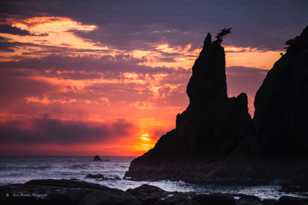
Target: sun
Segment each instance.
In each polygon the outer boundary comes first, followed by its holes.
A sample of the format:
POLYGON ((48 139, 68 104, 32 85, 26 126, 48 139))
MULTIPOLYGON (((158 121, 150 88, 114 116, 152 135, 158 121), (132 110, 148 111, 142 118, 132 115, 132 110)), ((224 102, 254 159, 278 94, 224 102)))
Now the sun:
POLYGON ((154 143, 154 142, 149 133, 144 133, 140 135, 138 139, 137 149, 143 152, 147 151, 153 147, 154 143))
POLYGON ((151 139, 149 134, 147 133, 145 133, 140 136, 140 140, 144 142, 151 142, 151 139))

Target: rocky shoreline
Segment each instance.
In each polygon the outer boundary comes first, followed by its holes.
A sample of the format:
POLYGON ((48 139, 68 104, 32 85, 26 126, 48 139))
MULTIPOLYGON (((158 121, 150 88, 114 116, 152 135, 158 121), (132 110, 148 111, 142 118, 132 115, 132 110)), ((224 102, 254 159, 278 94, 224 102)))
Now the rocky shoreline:
POLYGON ((306 160, 283 160, 279 161, 275 160, 274 161, 270 160, 230 160, 226 160, 222 162, 214 162, 195 160, 197 161, 189 160, 175 161, 161 160, 157 161, 153 160, 148 163, 155 164, 157 166, 148 166, 148 164, 142 165, 138 164, 137 169, 134 165, 135 161, 130 167, 128 172, 131 179, 139 181, 152 180, 166 180, 183 181, 195 184, 207 184, 228 185, 237 186, 270 185, 276 184, 277 185, 291 187, 307 187, 308 182, 307 180, 306 173, 308 173, 308 165, 306 160))
POLYGON ((200 194, 192 192, 182 193, 184 192, 167 192, 157 187, 145 184, 136 188, 123 191, 96 184, 75 180, 64 180, 47 179, 43 180, 32 180, 23 184, 16 184, 1 186, 0 189, 0 204, 19 205, 29 204, 34 205, 44 205, 59 204, 71 205, 75 204, 82 205, 149 205, 220 205, 304 205, 308 204, 308 199, 304 198, 285 196, 283 196, 276 200, 272 199, 261 199, 255 196, 251 196, 239 194, 235 195, 217 193, 211 194, 200 194))

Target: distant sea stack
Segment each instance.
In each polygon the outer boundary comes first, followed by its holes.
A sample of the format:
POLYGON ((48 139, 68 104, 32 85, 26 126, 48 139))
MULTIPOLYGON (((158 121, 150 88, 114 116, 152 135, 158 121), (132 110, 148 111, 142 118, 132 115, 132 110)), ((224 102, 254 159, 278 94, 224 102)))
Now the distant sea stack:
POLYGON ((306 27, 301 35, 287 41, 287 52, 275 63, 273 67, 268 73, 263 83, 257 93, 255 99, 255 110, 254 121, 258 137, 264 150, 264 157, 271 158, 283 157, 284 158, 292 157, 301 158, 308 158, 308 27, 306 27))
POLYGON ((155 147, 140 157, 133 160, 126 176, 138 178, 157 176, 164 176, 164 173, 154 173, 160 171, 164 172, 165 163, 170 165, 170 161, 175 162, 174 168, 182 168, 181 164, 182 160, 188 161, 201 160, 209 161, 214 160, 221 160, 227 158, 231 153, 237 149, 244 137, 253 136, 254 132, 252 120, 248 112, 247 95, 243 93, 236 97, 228 98, 227 91, 225 68, 225 52, 222 44, 222 35, 226 30, 225 28, 221 33, 217 35, 216 39, 212 40, 211 34, 207 34, 201 51, 192 68, 192 75, 188 83, 186 92, 189 98, 189 104, 185 111, 176 116, 176 129, 169 132, 160 138, 155 147), (157 169, 158 163, 162 166, 157 169))

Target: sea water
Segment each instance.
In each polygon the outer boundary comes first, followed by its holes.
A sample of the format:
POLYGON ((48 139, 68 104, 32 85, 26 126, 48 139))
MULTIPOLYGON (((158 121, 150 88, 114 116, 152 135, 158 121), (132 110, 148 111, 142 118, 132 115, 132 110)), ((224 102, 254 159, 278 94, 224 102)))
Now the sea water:
POLYGON ((298 194, 281 192, 279 186, 228 186, 195 185, 179 181, 171 181, 167 180, 155 181, 134 181, 126 179, 123 179, 125 172, 127 171, 132 158, 126 157, 102 157, 102 161, 95 161, 90 157, 0 157, 0 185, 3 185, 17 183, 23 183, 33 179, 74 179, 86 181, 103 185, 113 188, 124 190, 137 187, 143 184, 148 184, 156 186, 168 191, 188 192, 207 193, 217 193, 240 194, 254 195, 263 198, 269 198, 276 199, 283 195, 298 196, 298 194), (85 177, 89 174, 100 174, 104 176, 104 180, 87 178, 85 177))

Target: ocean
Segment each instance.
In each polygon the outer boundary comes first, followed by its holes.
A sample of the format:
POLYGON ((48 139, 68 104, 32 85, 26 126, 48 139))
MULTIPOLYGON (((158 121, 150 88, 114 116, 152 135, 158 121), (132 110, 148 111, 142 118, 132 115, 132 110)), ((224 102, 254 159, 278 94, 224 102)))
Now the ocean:
POLYGON ((255 195, 261 198, 278 199, 281 195, 300 196, 296 194, 287 193, 280 191, 280 187, 276 185, 270 186, 224 186, 196 185, 187 183, 180 181, 171 181, 167 180, 157 181, 134 181, 126 179, 123 179, 125 172, 127 171, 132 158, 124 157, 102 157, 102 161, 93 161, 93 157, 0 157, 0 185, 19 183, 23 183, 33 179, 76 179, 99 184, 118 189, 125 190, 137 187, 143 184, 148 184, 156 186, 168 191, 188 192, 207 193, 218 193, 241 194, 255 195), (85 178, 89 174, 100 174, 104 176, 104 180, 98 179, 85 178))

